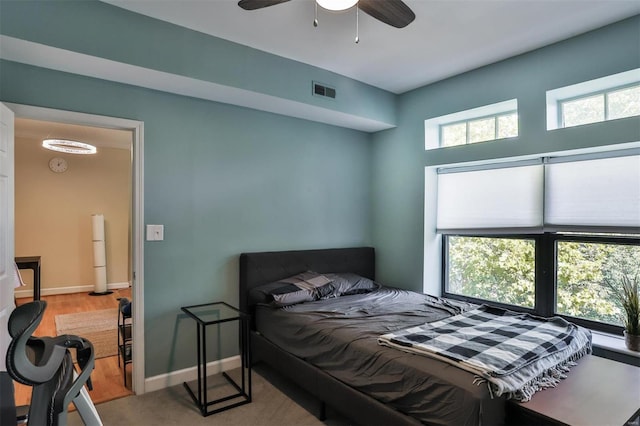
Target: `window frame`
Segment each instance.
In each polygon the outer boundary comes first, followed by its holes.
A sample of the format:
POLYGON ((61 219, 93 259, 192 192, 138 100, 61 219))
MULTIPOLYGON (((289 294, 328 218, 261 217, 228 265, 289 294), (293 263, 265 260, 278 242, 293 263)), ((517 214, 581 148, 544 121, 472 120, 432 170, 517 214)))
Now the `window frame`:
POLYGON ((538 303, 537 297, 538 291, 538 278, 537 261, 534 266, 535 270, 534 286, 534 290, 536 298, 532 309, 524 306, 515 305, 463 295, 455 293, 451 293, 447 291, 449 282, 449 250, 448 237, 467 237, 512 239, 533 240, 535 245, 535 255, 537 260, 538 256, 538 240, 541 234, 468 234, 442 234, 442 272, 441 293, 443 297, 478 304, 486 303, 508 309, 535 314, 538 303))
POLYGON ((442 258, 441 293, 443 297, 478 304, 486 303, 519 312, 524 312, 546 317, 553 316, 559 316, 578 325, 594 330, 617 335, 622 335, 623 327, 616 325, 556 313, 557 291, 557 249, 559 241, 611 244, 619 244, 640 246, 640 235, 611 236, 607 235, 594 235, 571 233, 544 232, 539 234, 442 234, 442 258), (535 302, 533 309, 521 306, 506 304, 448 292, 449 264, 449 247, 448 238, 453 236, 468 237, 522 239, 534 240, 535 248, 535 276, 534 280, 535 302))
POLYGON ((482 115, 471 118, 465 118, 465 119, 442 123, 438 125, 438 143, 440 148, 456 146, 461 146, 492 141, 506 139, 515 138, 519 136, 519 124, 518 127, 518 134, 514 136, 502 137, 498 137, 499 133, 499 123, 498 118, 515 114, 517 122, 518 118, 518 109, 512 109, 510 110, 492 114, 482 115), (490 119, 490 118, 494 120, 494 137, 491 139, 487 139, 479 141, 471 142, 469 133, 470 127, 470 123, 472 122, 490 119), (463 123, 465 124, 465 143, 458 145, 443 145, 443 127, 458 125, 463 123))
MULTIPOLYGON (((635 81, 631 83, 608 88, 565 98, 561 98, 557 100, 557 112, 558 116, 557 119, 560 124, 560 128, 568 128, 581 126, 591 124, 600 123, 613 120, 609 118, 609 95, 614 92, 637 87, 640 88, 640 82, 635 81), (604 109, 603 114, 604 118, 603 120, 569 126, 565 126, 564 108, 564 104, 578 100, 585 99, 592 97, 598 96, 603 94, 604 98, 603 107, 604 109)), ((639 114, 624 118, 636 117, 640 116, 639 114)))
MULTIPOLYGON (((517 98, 513 98, 472 108, 446 114, 430 118, 424 119, 424 146, 426 151, 437 150, 451 147, 442 147, 440 141, 440 125, 445 125, 451 123, 457 123, 475 119, 475 118, 496 115, 514 111, 518 112, 518 102, 517 98)), ((507 139, 517 139, 518 136, 507 139)), ((518 118, 518 126, 519 124, 519 116, 518 118)))
POLYGON ((559 112, 558 114, 559 105, 558 101, 562 100, 582 97, 594 93, 603 92, 636 85, 640 83, 640 68, 635 68, 629 70, 582 82, 549 90, 547 90, 545 95, 546 101, 546 127, 548 131, 566 128, 562 126, 559 112))

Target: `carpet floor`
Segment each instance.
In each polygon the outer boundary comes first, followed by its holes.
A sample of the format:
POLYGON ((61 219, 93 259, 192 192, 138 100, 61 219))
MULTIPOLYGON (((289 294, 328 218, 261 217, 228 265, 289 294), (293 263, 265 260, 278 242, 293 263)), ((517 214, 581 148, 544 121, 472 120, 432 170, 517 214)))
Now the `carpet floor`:
MULTIPOLYGON (((253 394, 252 403, 244 405, 206 417, 202 416, 183 386, 179 385, 138 396, 136 395, 103 403, 95 406, 105 426, 152 425, 172 426, 185 425, 195 426, 202 425, 249 426, 317 426, 321 425, 338 426, 346 426, 350 424, 349 420, 327 407, 327 421, 321 422, 313 415, 319 411, 319 403, 305 391, 280 376, 264 365, 258 365, 253 371, 253 394)), ((84 425, 76 411, 69 413, 68 426, 84 425)), ((212 393, 222 390, 227 393, 229 389, 213 389, 224 383, 224 379, 215 381, 222 376, 214 376, 213 384, 210 388, 212 393)), ((239 374, 239 370, 233 370, 227 373, 234 377, 239 374)), ((210 393, 210 398, 216 396, 210 393)))

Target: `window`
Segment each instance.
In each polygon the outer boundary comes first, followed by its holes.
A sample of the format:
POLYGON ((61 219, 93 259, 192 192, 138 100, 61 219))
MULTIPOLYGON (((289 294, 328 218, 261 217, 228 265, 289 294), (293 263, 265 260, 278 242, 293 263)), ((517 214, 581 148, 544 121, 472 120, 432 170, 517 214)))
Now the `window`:
POLYGON ((560 106, 562 127, 569 127, 598 122, 640 115, 640 85, 637 85, 629 87, 621 88, 596 94, 592 94, 574 99, 560 101, 560 106))
POLYGON ((547 131, 555 129, 630 117, 640 116, 640 67, 631 70, 551 90, 546 92, 547 115, 547 131))
POLYGON ((591 328, 612 332, 622 332, 622 311, 612 294, 611 286, 619 286, 622 274, 633 279, 640 273, 640 235, 577 234, 563 233, 546 233, 515 236, 480 236, 444 235, 445 276, 443 293, 449 296, 482 303, 486 301, 506 305, 512 309, 522 308, 543 315, 562 315, 591 328))
POLYGON ((443 234, 443 295, 481 303, 487 301, 544 315, 560 314, 592 328, 621 333, 620 307, 615 303, 609 286, 618 286, 622 275, 640 281, 640 150, 634 149, 614 153, 558 158, 548 158, 504 165, 491 165, 484 168, 438 170, 436 231, 443 234))
POLYGON ((500 102, 425 120, 425 149, 431 149, 461 145, 506 138, 518 137, 518 107, 516 98, 506 101, 500 102))
POLYGON ((450 124, 445 124, 440 126, 440 145, 444 147, 449 146, 461 145, 518 136, 518 121, 517 112, 513 111, 504 114, 487 117, 450 124))
POLYGON ((622 326, 621 318, 622 310, 612 297, 610 286, 618 286, 622 275, 633 278, 639 273, 638 264, 640 260, 640 246, 607 241, 583 239, 567 236, 557 241, 557 270, 556 274, 557 288, 556 313, 611 324, 622 326))
POLYGON ((447 274, 448 292, 474 298, 530 308, 534 308, 535 300, 535 244, 534 240, 509 238, 483 237, 449 236, 447 240, 447 274))

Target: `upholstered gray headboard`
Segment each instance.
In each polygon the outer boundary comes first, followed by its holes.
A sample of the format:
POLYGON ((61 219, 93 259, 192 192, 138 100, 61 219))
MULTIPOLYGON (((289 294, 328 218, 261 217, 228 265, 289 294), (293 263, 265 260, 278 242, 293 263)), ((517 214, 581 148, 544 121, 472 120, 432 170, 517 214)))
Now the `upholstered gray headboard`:
POLYGON ((247 303, 248 293, 250 289, 259 285, 268 283, 306 271, 313 271, 321 273, 340 272, 351 272, 375 280, 375 253, 373 247, 359 247, 355 248, 322 249, 310 250, 249 253, 241 253, 239 261, 239 293, 240 308, 243 312, 247 312, 248 305, 247 303))

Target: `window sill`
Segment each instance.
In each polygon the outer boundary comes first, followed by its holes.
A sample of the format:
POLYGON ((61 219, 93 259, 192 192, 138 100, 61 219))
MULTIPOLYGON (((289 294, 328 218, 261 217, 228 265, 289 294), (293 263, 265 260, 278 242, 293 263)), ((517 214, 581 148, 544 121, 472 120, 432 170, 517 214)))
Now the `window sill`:
POLYGON ((620 336, 614 335, 592 330, 592 342, 593 346, 599 348, 610 351, 619 353, 627 356, 631 356, 640 359, 640 352, 635 352, 630 350, 626 348, 624 338, 620 336))

